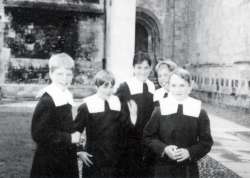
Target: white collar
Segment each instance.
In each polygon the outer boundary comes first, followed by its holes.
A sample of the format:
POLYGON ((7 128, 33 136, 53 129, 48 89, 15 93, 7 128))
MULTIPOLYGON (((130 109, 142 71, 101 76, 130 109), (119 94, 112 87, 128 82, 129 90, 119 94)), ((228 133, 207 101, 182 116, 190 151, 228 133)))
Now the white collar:
MULTIPOLYGON (((127 82, 131 95, 143 93, 143 82, 139 80, 135 77, 132 77, 131 79, 127 81, 127 82)), ((154 94, 155 90, 155 86, 154 86, 153 82, 147 79, 146 81, 145 81, 148 87, 148 91, 153 94, 154 94)))
POLYGON ((164 98, 165 93, 168 93, 165 88, 161 87, 163 88, 160 88, 156 90, 155 89, 154 98, 154 102, 157 101, 162 100, 160 99, 164 98))
POLYGON ((182 104, 183 106, 183 115, 192 116, 192 117, 196 117, 198 118, 200 113, 201 107, 201 101, 193 98, 191 97, 187 97, 184 101, 180 102, 175 99, 171 94, 170 92, 168 96, 168 97, 161 100, 160 99, 160 104, 161 114, 164 115, 168 115, 177 113, 178 105, 178 104, 182 104))
POLYGON ((47 93, 50 95, 54 102, 56 107, 61 106, 67 104, 71 104, 72 106, 74 102, 73 101, 73 96, 71 92, 67 89, 64 91, 62 91, 59 87, 54 84, 50 84, 50 85, 43 89, 42 94, 46 92, 47 93))
MULTIPOLYGON (((90 113, 94 113, 103 112, 105 111, 105 100, 101 98, 96 94, 93 95, 85 98, 84 98, 83 102, 87 104, 88 109, 90 113)), ((109 105, 110 110, 120 111, 121 109, 121 105, 120 101, 118 97, 114 95, 111 95, 108 99, 107 101, 109 105)))

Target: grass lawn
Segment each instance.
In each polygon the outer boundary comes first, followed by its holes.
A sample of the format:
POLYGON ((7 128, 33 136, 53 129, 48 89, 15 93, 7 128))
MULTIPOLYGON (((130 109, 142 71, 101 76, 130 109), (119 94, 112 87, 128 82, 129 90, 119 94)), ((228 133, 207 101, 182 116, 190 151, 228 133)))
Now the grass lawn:
MULTIPOLYGON (((21 108, 4 108, 0 106, 0 169, 0 178, 28 178, 32 162, 33 155, 35 147, 35 144, 32 142, 30 134, 31 117, 32 115, 33 109, 21 108)), ((236 174, 231 171, 227 169, 222 165, 209 157, 206 157, 199 163, 201 178, 240 178, 236 174)))
POLYGON ((31 141, 30 130, 30 123, 31 113, 17 112, 4 112, 0 111, 0 169, 0 178, 24 178, 28 177, 30 169, 32 162, 33 153, 35 146, 31 141))

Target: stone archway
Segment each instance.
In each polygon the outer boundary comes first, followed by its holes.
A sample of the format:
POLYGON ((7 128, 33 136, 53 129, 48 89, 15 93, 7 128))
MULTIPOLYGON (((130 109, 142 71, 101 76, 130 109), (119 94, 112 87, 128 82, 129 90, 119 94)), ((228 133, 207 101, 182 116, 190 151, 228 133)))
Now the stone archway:
POLYGON ((158 19, 152 12, 148 10, 143 8, 137 7, 136 14, 136 23, 135 44, 135 52, 141 51, 146 52, 150 55, 153 60, 154 64, 156 61, 156 59, 162 55, 161 44, 161 27, 160 23, 158 19))

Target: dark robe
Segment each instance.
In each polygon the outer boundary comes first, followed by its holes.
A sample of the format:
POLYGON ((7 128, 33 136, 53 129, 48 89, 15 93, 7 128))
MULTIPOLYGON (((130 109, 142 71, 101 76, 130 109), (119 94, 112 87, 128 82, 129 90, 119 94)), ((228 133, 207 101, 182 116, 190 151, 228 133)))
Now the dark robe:
POLYGON ((155 177, 174 178, 198 178, 199 176, 197 161, 204 156, 209 152, 213 143, 210 131, 210 122, 205 110, 201 109, 201 102, 190 97, 183 103, 183 111, 177 111, 182 109, 177 109, 177 102, 172 102, 171 97, 169 97, 160 101, 160 106, 155 108, 151 118, 144 130, 144 139, 146 143, 157 155, 157 159, 155 169, 155 177), (165 147, 169 145, 175 145, 179 148, 184 148, 188 150, 191 158, 179 163, 176 161, 170 159, 164 152, 165 147))
POLYGON ((143 91, 143 83, 138 81, 135 78, 130 81, 121 84, 118 89, 117 92, 118 97, 125 103, 130 100, 134 100, 137 105, 138 109, 137 118, 135 125, 130 121, 130 123, 125 135, 126 143, 125 150, 122 155, 120 163, 123 168, 123 176, 132 177, 152 177, 152 169, 154 161, 154 156, 152 152, 147 148, 143 142, 142 135, 143 137, 143 131, 144 127, 150 118, 154 107, 153 96, 155 90, 154 85, 150 80, 145 83, 147 86, 147 91, 143 91))
POLYGON ((31 178, 78 178, 78 170, 76 150, 76 145, 71 143, 71 135, 74 131, 73 128, 72 107, 70 104, 66 104, 58 106, 56 106, 52 98, 48 93, 44 93, 36 107, 33 115, 32 122, 31 132, 33 140, 35 141, 37 146, 34 157, 31 172, 31 178))
POLYGON ((90 167, 86 166, 83 162, 83 177, 102 178, 116 177, 119 173, 119 158, 124 144, 122 139, 122 135, 123 131, 127 124, 127 112, 123 112, 123 106, 120 102, 118 97, 112 95, 107 102, 97 96, 96 94, 85 99, 84 103, 78 108, 78 113, 75 121, 76 125, 76 129, 81 132, 86 128, 86 145, 85 151, 94 156, 90 158, 93 163, 90 167))

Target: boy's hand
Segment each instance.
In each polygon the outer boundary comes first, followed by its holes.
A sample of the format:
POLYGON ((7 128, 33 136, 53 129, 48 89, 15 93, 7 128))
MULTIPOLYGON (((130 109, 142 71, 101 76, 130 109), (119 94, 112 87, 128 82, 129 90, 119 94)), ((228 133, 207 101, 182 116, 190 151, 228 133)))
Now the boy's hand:
POLYGON ((164 150, 165 154, 171 159, 174 160, 178 159, 176 158, 176 154, 177 146, 175 145, 168 145, 170 146, 166 146, 164 150))
POLYGON ((94 156, 86 152, 82 151, 83 152, 77 152, 77 156, 84 162, 86 166, 91 167, 89 166, 93 165, 93 162, 91 161, 89 157, 93 157, 94 156))
POLYGON ((134 100, 129 100, 127 103, 130 114, 130 117, 133 124, 135 124, 135 123, 137 119, 137 112, 138 108, 137 110, 137 105, 134 100))
POLYGON ((177 162, 181 162, 189 158, 190 158, 190 154, 188 150, 183 148, 179 148, 181 149, 177 149, 176 152, 176 158, 177 162))

